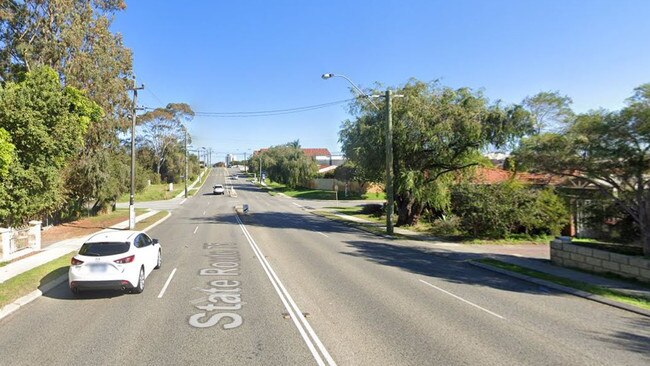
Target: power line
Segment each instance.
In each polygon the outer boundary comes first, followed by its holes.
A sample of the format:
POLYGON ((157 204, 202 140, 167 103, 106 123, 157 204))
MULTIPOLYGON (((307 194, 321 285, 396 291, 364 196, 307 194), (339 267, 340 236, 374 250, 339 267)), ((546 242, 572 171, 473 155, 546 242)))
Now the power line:
MULTIPOLYGON (((292 108, 271 110, 251 111, 223 112, 194 111, 195 116, 221 118, 241 118, 260 117, 282 115, 300 113, 329 107, 349 102, 356 99, 353 98, 314 105, 292 108)), ((155 108, 146 107, 145 109, 152 110, 155 108)))

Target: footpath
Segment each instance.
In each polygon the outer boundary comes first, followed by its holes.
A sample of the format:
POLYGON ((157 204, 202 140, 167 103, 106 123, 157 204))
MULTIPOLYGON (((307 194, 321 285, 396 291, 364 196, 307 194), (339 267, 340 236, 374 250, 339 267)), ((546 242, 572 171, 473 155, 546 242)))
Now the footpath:
MULTIPOLYGON (((429 250, 458 254, 471 264, 481 268, 513 277, 543 286, 634 312, 643 315, 650 316, 650 310, 645 309, 620 302, 552 282, 496 267, 478 260, 488 258, 496 260, 551 276, 602 288, 641 298, 650 299, 650 288, 633 282, 613 279, 554 265, 550 261, 550 250, 549 245, 534 244, 506 245, 468 244, 451 243, 429 235, 401 228, 394 228, 395 237, 400 237, 421 242, 429 250)), ((361 229, 365 226, 371 226, 385 231, 385 225, 348 215, 333 212, 337 218, 352 223, 362 224, 361 229)))

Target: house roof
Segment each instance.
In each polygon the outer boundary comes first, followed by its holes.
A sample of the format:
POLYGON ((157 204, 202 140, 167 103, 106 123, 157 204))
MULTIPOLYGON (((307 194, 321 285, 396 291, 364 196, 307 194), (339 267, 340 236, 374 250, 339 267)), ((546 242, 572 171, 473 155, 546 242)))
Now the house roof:
MULTIPOLYGON (((492 184, 503 182, 512 178, 513 172, 499 168, 479 167, 476 171, 476 175, 474 179, 477 183, 492 184)), ((524 183, 542 185, 561 185, 565 180, 564 178, 559 176, 549 174, 527 173, 523 172, 521 173, 516 173, 515 178, 517 180, 524 183)))
POLYGON ((327 148, 304 148, 302 149, 306 156, 312 157, 321 156, 331 156, 331 154, 327 148))

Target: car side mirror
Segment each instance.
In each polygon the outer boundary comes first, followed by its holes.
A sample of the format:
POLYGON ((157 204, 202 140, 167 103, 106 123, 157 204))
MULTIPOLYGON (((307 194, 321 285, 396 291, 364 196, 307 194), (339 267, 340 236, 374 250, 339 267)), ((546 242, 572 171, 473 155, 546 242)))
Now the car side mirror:
POLYGON ((159 240, 157 239, 152 239, 153 244, 159 244, 159 240))

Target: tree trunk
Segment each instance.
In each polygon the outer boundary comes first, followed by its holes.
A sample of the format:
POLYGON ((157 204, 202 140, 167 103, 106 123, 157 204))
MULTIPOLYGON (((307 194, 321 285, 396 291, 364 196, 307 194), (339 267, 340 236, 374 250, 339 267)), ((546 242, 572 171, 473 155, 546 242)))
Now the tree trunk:
POLYGON ((396 202, 398 214, 398 219, 396 225, 397 226, 411 225, 414 223, 414 219, 418 211, 416 209, 415 201, 409 193, 406 197, 400 196, 396 197, 396 202))
POLYGON ((639 202, 639 225, 641 236, 643 248, 643 254, 646 256, 650 256, 650 201, 645 194, 641 202, 639 202))

